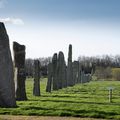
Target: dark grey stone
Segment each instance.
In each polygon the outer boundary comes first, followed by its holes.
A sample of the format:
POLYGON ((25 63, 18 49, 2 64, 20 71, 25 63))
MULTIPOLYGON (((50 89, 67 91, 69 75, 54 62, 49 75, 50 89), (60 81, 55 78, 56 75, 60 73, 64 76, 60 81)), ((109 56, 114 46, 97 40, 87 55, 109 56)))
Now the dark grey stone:
POLYGON ((49 63, 48 66, 48 79, 47 83, 46 92, 51 92, 52 86, 52 77, 53 79, 52 74, 52 63, 49 63))
POLYGON ((33 94, 35 96, 40 96, 40 64, 39 60, 34 60, 34 81, 33 94))
POLYGON ((11 54, 9 44, 9 38, 6 31, 4 24, 0 22, 0 107, 14 107, 16 106, 15 93, 14 77, 13 72, 13 66, 11 54))
POLYGON ((79 61, 74 61, 73 64, 73 80, 74 84, 73 82, 74 85, 78 83, 78 78, 79 80, 78 76, 79 72, 78 74, 79 70, 79 61))
POLYGON ((63 88, 67 86, 66 73, 66 65, 63 52, 60 51, 58 55, 57 68, 57 77, 58 85, 58 89, 59 89, 63 88))
POLYGON ((84 75, 84 71, 81 71, 81 83, 84 83, 85 80, 84 75))
POLYGON ((13 42, 14 57, 14 61, 15 73, 16 90, 16 100, 27 100, 25 85, 26 76, 25 69, 25 46, 23 45, 18 44, 17 42, 13 42))
POLYGON ((58 90, 59 89, 58 86, 57 73, 57 54, 56 52, 53 56, 52 60, 52 64, 53 74, 53 90, 58 90))
POLYGON ((81 66, 79 62, 78 71, 78 82, 76 83, 81 83, 81 66))
POLYGON ((67 73, 67 86, 73 86, 74 84, 73 78, 73 74, 72 61, 72 45, 69 45, 68 59, 67 73))
POLYGON ((85 81, 90 82, 91 78, 91 74, 86 74, 87 80, 85 81))
POLYGON ((84 83, 87 83, 87 74, 84 74, 84 83))

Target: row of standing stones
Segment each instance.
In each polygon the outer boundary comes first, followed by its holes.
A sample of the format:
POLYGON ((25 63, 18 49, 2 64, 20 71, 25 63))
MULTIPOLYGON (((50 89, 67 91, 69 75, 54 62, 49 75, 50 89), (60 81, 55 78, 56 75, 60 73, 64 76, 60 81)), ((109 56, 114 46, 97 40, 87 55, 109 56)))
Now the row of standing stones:
POLYGON ((23 45, 21 45, 16 42, 13 43, 14 59, 14 64, 12 61, 11 53, 9 43, 9 38, 7 34, 7 32, 3 23, 0 22, 0 107, 16 107, 16 100, 25 100, 27 99, 25 89, 25 78, 26 80, 25 71, 25 46, 23 45), (15 84, 14 82, 15 79, 15 84))
MULTIPOLYGON (((0 68, 0 107, 16 107, 16 100, 23 101, 23 100, 27 100, 25 85, 26 76, 25 67, 25 46, 20 44, 16 42, 13 42, 13 48, 14 58, 14 62, 12 62, 12 59, 9 44, 9 38, 6 31, 4 24, 0 22, 0 68)), ((63 52, 59 52, 59 54, 55 53, 53 56, 52 61, 48 66, 48 79, 46 88, 46 92, 51 92, 51 90, 56 90, 64 88, 70 86, 72 86, 78 83, 81 83, 90 81, 90 75, 86 75, 80 68, 79 62, 77 61, 72 62, 72 45, 69 45, 68 61, 68 65, 66 67, 66 65, 63 52)), ((39 60, 34 60, 34 80, 33 91, 33 95, 38 96, 40 96, 40 64, 39 60)))
POLYGON ((90 81, 91 79, 91 74, 85 74, 80 65, 79 61, 76 61, 72 62, 72 45, 69 45, 68 60, 68 64, 67 66, 65 61, 63 52, 60 51, 58 55, 57 54, 57 53, 54 54, 52 58, 52 62, 48 64, 48 79, 47 83, 46 92, 51 92, 51 90, 57 90, 71 86, 75 86, 73 85, 80 83, 85 83, 90 81))

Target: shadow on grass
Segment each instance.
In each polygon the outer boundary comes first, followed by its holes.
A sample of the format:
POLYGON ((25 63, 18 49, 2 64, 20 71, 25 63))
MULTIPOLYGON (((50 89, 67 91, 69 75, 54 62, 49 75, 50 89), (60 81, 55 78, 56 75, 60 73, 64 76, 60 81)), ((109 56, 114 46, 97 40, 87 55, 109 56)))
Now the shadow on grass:
POLYGON ((107 103, 93 102, 86 102, 88 101, 84 102, 75 101, 65 100, 49 100, 51 99, 47 100, 36 100, 32 99, 34 100, 27 100, 30 101, 37 101, 41 102, 39 101, 44 102, 55 102, 59 103, 57 102, 61 103, 59 102, 64 103, 68 103, 72 104, 70 103, 83 104, 88 104, 101 105, 116 105, 116 106, 120 105, 120 103, 107 103))
POLYGON ((45 98, 43 97, 49 98, 47 97, 51 98, 49 97, 53 98, 51 97, 56 98, 94 98, 91 96, 92 97, 80 96, 75 96, 63 95, 64 96, 60 95, 43 95, 41 97, 45 98))
MULTIPOLYGON (((24 110, 33 110, 37 111, 38 110, 48 111, 52 114, 50 115, 54 115, 54 113, 55 111, 60 112, 59 116, 68 116, 81 117, 79 116, 85 117, 90 116, 88 117, 101 118, 106 118, 106 116, 110 116, 119 115, 119 113, 113 112, 98 111, 96 110, 75 110, 69 109, 63 108, 65 109, 61 108, 63 109, 55 108, 51 108, 39 107, 31 106, 27 106, 22 109, 24 110), (87 112, 87 116, 86 114, 87 112)), ((42 115, 47 115, 45 114, 44 114, 42 115)))
MULTIPOLYGON (((70 93, 69 95, 61 95, 61 94, 47 94, 47 95, 42 95, 41 97, 58 97, 58 98, 64 98, 67 97, 68 98, 69 97, 69 98, 93 98, 94 96, 103 97, 103 98, 108 96, 108 93, 103 94, 102 92, 101 94, 99 93, 99 94, 95 94, 91 92, 90 94, 87 93, 85 96, 82 96, 83 94, 77 94, 78 96, 75 96, 74 95, 73 96, 70 93), (87 95, 90 97, 87 97, 87 95)), ((120 95, 117 94, 112 94, 114 97, 120 97, 120 95)), ((74 94, 76 94, 75 92, 74 94)), ((73 93, 72 93, 73 94, 73 93)))

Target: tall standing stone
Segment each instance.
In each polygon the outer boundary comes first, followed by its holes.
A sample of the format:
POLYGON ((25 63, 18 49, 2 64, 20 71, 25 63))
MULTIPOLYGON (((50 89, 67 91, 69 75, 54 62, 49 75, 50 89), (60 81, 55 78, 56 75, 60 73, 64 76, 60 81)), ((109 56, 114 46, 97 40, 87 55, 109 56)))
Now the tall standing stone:
POLYGON ((79 66, 79 62, 78 61, 74 61, 73 64, 73 78, 74 86, 77 82, 78 84, 78 78, 79 66))
POLYGON ((84 71, 81 71, 81 83, 84 83, 85 80, 83 79, 85 78, 84 71))
POLYGON ((9 44, 9 38, 6 31, 4 24, 0 22, 0 107, 14 107, 16 106, 15 93, 14 79, 13 70, 13 66, 11 54, 9 44))
POLYGON ((40 96, 40 64, 39 60, 34 60, 34 82, 33 95, 38 96, 40 96))
POLYGON ((53 75, 53 90, 58 90, 58 86, 57 73, 57 54, 56 52, 53 56, 52 61, 53 75))
POLYGON ((90 82, 91 78, 91 74, 86 74, 87 78, 86 82, 90 82))
POLYGON ((47 83, 46 92, 51 92, 52 86, 52 77, 53 79, 52 75, 53 71, 52 73, 52 63, 49 63, 48 66, 48 79, 47 83))
POLYGON ((72 69, 73 71, 72 66, 72 45, 70 44, 69 46, 68 59, 67 74, 67 86, 73 86, 74 84, 73 77, 73 73, 72 69))
POLYGON ((63 88, 67 86, 66 73, 66 65, 63 52, 60 51, 58 55, 57 68, 57 77, 58 85, 58 89, 59 89, 63 88))
POLYGON ((15 73, 14 72, 15 76, 16 88, 16 100, 27 100, 26 94, 25 83, 26 78, 25 69, 25 46, 23 45, 18 44, 17 42, 13 42, 14 57, 14 61, 15 73))
POLYGON ((86 73, 85 75, 84 73, 84 83, 87 83, 87 78, 88 78, 86 73))
POLYGON ((78 72, 78 82, 76 83, 81 83, 81 66, 79 61, 78 72))

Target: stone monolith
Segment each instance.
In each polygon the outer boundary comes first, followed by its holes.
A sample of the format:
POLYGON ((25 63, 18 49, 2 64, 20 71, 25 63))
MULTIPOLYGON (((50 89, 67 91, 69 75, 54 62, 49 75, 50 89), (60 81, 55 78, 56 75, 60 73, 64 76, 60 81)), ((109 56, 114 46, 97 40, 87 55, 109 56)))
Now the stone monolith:
POLYGON ((14 42, 13 43, 14 58, 14 67, 15 71, 14 69, 15 73, 14 71, 15 80, 16 86, 15 84, 16 88, 16 100, 27 100, 25 85, 26 76, 25 69, 25 46, 23 45, 18 44, 20 43, 14 42))
POLYGON ((34 60, 34 81, 33 94, 35 96, 40 96, 40 64, 39 60, 34 60))
POLYGON ((76 83, 81 83, 81 65, 79 61, 78 73, 78 82, 76 83))
POLYGON ((68 59, 67 72, 67 86, 73 86, 74 84, 73 79, 73 75, 72 62, 72 45, 70 44, 69 46, 68 59))
POLYGON ((73 82, 74 85, 78 83, 78 78, 79 66, 79 62, 78 61, 74 61, 73 64, 73 80, 74 84, 73 82))
POLYGON ((58 55, 57 68, 57 77, 58 85, 58 89, 61 89, 67 86, 66 73, 66 65, 63 52, 60 51, 58 55))
POLYGON ((15 93, 14 77, 13 70, 13 66, 11 54, 9 44, 9 38, 6 31, 4 24, 0 22, 0 107, 14 107, 16 106, 15 93))
POLYGON ((52 70, 53 74, 53 90, 58 90, 58 86, 57 73, 57 54, 56 52, 53 56, 52 61, 52 66, 53 72, 52 70))
POLYGON ((81 83, 84 83, 85 80, 84 71, 81 71, 81 83))
POLYGON ((53 79, 52 74, 52 63, 49 63, 48 66, 48 79, 46 88, 46 92, 51 92, 52 86, 52 77, 53 79))

